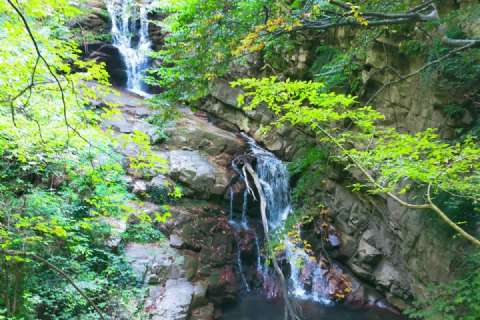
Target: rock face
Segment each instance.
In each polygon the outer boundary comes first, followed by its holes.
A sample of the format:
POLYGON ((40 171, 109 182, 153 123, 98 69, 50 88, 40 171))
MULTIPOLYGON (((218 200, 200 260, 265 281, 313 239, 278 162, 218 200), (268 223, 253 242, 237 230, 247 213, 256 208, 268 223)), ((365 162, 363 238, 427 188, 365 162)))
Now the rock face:
POLYGON ((166 172, 162 174, 152 174, 147 170, 134 170, 127 158, 138 154, 141 147, 132 141, 126 144, 122 141, 118 149, 126 157, 124 164, 128 174, 125 179, 137 199, 128 204, 132 213, 127 221, 106 221, 116 232, 112 239, 107 239, 113 246, 121 248, 122 240, 121 233, 140 222, 145 215, 153 219, 163 210, 161 205, 170 200, 170 216, 164 223, 156 224, 167 238, 149 243, 123 243, 123 253, 146 293, 145 298, 131 301, 131 309, 145 314, 152 319, 163 320, 210 320, 214 318, 215 306, 228 302, 234 301, 239 291, 234 263, 235 249, 235 235, 228 221, 223 202, 228 185, 235 172, 229 167, 233 157, 245 150, 245 143, 233 133, 221 129, 213 125, 204 114, 195 114, 187 110, 182 110, 182 115, 167 133, 172 138, 165 141, 156 138, 157 128, 147 122, 152 113, 142 99, 125 92, 107 97, 106 102, 117 104, 121 112, 110 119, 105 120, 101 126, 120 140, 137 132, 144 133, 149 139, 155 154, 160 156, 166 161, 166 172), (182 200, 171 203, 169 196, 173 184, 181 185, 185 195, 182 200))
MULTIPOLYGON (((326 203, 331 211, 331 225, 336 230, 327 237, 332 239, 328 249, 332 256, 347 266, 358 278, 371 284, 386 296, 389 302, 400 308, 405 308, 413 297, 425 295, 425 288, 428 283, 452 279, 454 272, 454 263, 465 244, 460 240, 454 240, 450 231, 442 226, 432 213, 419 211, 405 208, 387 199, 351 193, 343 184, 339 176, 333 172, 306 194, 305 198, 316 199, 316 203, 326 203)), ((245 113, 236 107, 236 97, 240 94, 238 90, 229 88, 226 82, 217 81, 212 87, 211 91, 214 98, 203 105, 203 109, 226 122, 225 127, 232 125, 252 135, 269 149, 285 159, 294 158, 303 147, 315 145, 313 141, 291 128, 283 128, 271 132, 267 135, 259 135, 260 125, 271 123, 271 114, 263 109, 245 113)), ((314 244, 320 235, 308 237, 314 244)), ((428 126, 432 124, 424 122, 421 126, 428 126)), ((313 207, 306 210, 319 210, 313 207)), ((355 300, 353 292, 351 299, 355 300)))
POLYGON ((151 320, 184 320, 188 319, 190 306, 192 302, 194 291, 193 285, 185 279, 181 279, 177 280, 167 280, 165 287, 165 291, 162 296, 159 297, 159 301, 155 301, 151 306, 156 309, 150 311, 153 316, 151 320))

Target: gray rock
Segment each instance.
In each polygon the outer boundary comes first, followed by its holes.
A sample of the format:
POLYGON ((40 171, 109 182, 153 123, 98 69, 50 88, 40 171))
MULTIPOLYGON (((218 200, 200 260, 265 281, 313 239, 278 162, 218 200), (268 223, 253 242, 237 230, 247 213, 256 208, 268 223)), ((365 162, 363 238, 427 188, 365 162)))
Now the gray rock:
POLYGON ((169 152, 169 159, 170 167, 169 174, 173 179, 178 181, 195 191, 201 194, 202 198, 208 198, 215 185, 215 167, 210 163, 206 157, 202 156, 199 152, 194 151, 176 150, 169 152))
POLYGON ((210 91, 213 96, 227 105, 237 107, 237 98, 242 92, 240 89, 231 87, 228 81, 221 79, 216 79, 210 86, 210 91))
POLYGON ((102 122, 102 128, 105 128, 103 129, 111 128, 122 133, 132 133, 134 129, 132 123, 127 120, 123 115, 115 115, 112 119, 108 119, 102 122))
POLYGON ((159 132, 157 127, 145 121, 144 121, 139 120, 134 123, 132 130, 137 130, 144 133, 148 135, 152 144, 156 144, 160 141, 160 137, 159 132))
POLYGON ((192 311, 191 320, 212 320, 216 317, 214 316, 215 310, 214 305, 210 303, 210 304, 197 308, 192 311))
POLYGON ((208 282, 206 281, 202 281, 204 282, 198 282, 194 283, 194 291, 193 295, 192 308, 197 308, 205 305, 209 302, 208 301, 206 294, 207 294, 208 282))
POLYGON ((132 185, 132 192, 135 194, 144 194, 147 190, 147 182, 143 180, 135 180, 132 185))
MULTIPOLYGON (((178 268, 182 268, 184 260, 182 256, 177 253, 177 251, 169 246, 168 242, 164 241, 159 243, 130 243, 126 245, 124 254, 127 260, 131 265, 138 279, 149 281, 148 279, 152 276, 156 277, 158 279, 151 282, 162 282, 158 277, 165 279, 169 278, 172 273, 177 277, 179 272, 178 268)), ((184 273, 181 269, 179 273, 184 273)))
POLYGON ((245 142, 233 133, 219 128, 214 125, 203 118, 195 116, 191 111, 184 111, 184 117, 176 122, 175 126, 166 129, 166 133, 169 137, 168 141, 168 145, 179 149, 192 149, 200 151, 211 156, 217 156, 223 154, 234 155, 244 148, 245 142))
POLYGON ((111 232, 110 236, 107 240, 106 244, 110 247, 115 248, 117 248, 120 243, 122 239, 122 233, 126 231, 127 223, 125 220, 116 218, 114 217, 103 217, 103 222, 110 226, 111 230, 111 232))
POLYGON ((169 239, 170 241, 170 246, 177 249, 182 249, 184 246, 184 242, 181 238, 181 237, 175 234, 171 234, 169 239))
POLYGON ((179 279, 177 280, 168 280, 165 287, 165 292, 162 299, 158 304, 155 314, 152 318, 152 320, 186 320, 188 317, 191 303, 193 298, 194 290, 194 286, 190 282, 185 279, 179 279))
POLYGON ((390 262, 386 261, 382 261, 374 271, 374 276, 376 281, 381 287, 388 288, 392 287, 394 285, 398 285, 404 282, 401 275, 390 262))
POLYGON ((361 239, 359 245, 358 244, 357 254, 358 260, 362 262, 370 265, 374 265, 379 262, 382 256, 382 253, 376 248, 369 244, 363 239, 361 239))

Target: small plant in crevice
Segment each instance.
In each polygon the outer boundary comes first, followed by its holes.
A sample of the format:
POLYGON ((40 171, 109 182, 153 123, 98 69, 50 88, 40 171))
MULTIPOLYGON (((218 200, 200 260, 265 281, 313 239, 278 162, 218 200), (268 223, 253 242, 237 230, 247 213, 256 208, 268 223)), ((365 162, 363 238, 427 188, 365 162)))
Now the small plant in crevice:
POLYGON ((312 147, 307 149, 288 165, 288 169, 291 175, 298 178, 292 191, 293 202, 298 203, 307 201, 312 195, 311 193, 315 191, 325 172, 328 162, 328 153, 327 149, 322 149, 317 146, 312 147))
POLYGON ((156 111, 148 118, 148 122, 153 125, 157 127, 157 132, 160 141, 165 141, 168 139, 168 135, 166 131, 167 128, 174 125, 176 120, 181 117, 181 113, 178 108, 175 104, 160 97, 157 95, 149 99, 149 104, 151 109, 156 111))
POLYGON ((156 228, 154 224, 150 222, 143 222, 131 224, 127 229, 122 235, 123 240, 127 242, 137 242, 141 243, 158 242, 164 240, 166 240, 166 236, 162 232, 156 228))

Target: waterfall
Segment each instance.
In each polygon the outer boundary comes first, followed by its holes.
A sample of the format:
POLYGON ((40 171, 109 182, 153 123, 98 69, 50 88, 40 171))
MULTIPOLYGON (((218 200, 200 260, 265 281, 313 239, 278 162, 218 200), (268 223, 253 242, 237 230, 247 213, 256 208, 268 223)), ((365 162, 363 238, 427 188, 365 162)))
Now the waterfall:
MULTIPOLYGON (((250 147, 250 151, 256 160, 256 165, 255 170, 261 182, 267 203, 267 214, 268 222, 272 232, 281 231, 285 231, 285 224, 289 215, 292 211, 289 182, 289 175, 285 164, 272 153, 258 146, 254 140, 248 136, 244 135, 250 147)), ((331 302, 328 298, 328 284, 325 276, 326 272, 320 265, 318 261, 307 253, 302 244, 297 243, 287 235, 284 239, 285 254, 290 265, 289 290, 290 294, 299 299, 310 300, 327 304, 331 302)), ((268 277, 268 269, 260 266, 260 259, 258 259, 257 271, 263 270, 264 278, 268 277)))
POLYGON ((148 1, 126 0, 106 0, 107 8, 111 18, 112 25, 111 32, 113 40, 113 44, 119 51, 126 66, 127 80, 127 89, 142 96, 147 96, 144 90, 144 85, 142 80, 145 74, 145 71, 148 66, 148 54, 151 48, 151 44, 148 33, 148 24, 147 9, 148 1))

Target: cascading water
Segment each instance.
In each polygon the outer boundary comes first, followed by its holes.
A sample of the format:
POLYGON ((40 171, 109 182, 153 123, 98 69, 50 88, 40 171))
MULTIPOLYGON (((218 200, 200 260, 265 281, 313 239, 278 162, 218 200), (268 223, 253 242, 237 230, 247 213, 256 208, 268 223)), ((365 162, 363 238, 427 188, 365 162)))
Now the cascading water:
MULTIPOLYGON (((255 170, 260 180, 265 196, 267 204, 267 216, 269 225, 271 232, 275 232, 284 229, 288 217, 292 210, 290 195, 289 180, 289 175, 285 164, 272 153, 258 146, 254 140, 248 136, 244 135, 250 147, 250 152, 256 160, 256 165, 255 170)), ((289 292, 295 297, 300 299, 311 300, 327 304, 331 302, 328 298, 328 284, 325 277, 326 272, 312 256, 308 255, 303 246, 297 243, 286 236, 284 240, 285 252, 290 267, 289 292)), ((260 256, 257 260, 257 270, 263 273, 264 280, 269 277, 269 269, 265 266, 261 267, 260 256)))
POLYGON ((119 51, 123 59, 126 66, 127 80, 127 89, 142 96, 148 95, 144 90, 143 78, 149 61, 148 55, 151 48, 151 44, 148 33, 148 15, 147 6, 150 1, 124 0, 106 0, 107 8, 111 18, 112 25, 111 32, 113 40, 113 44, 119 51))

